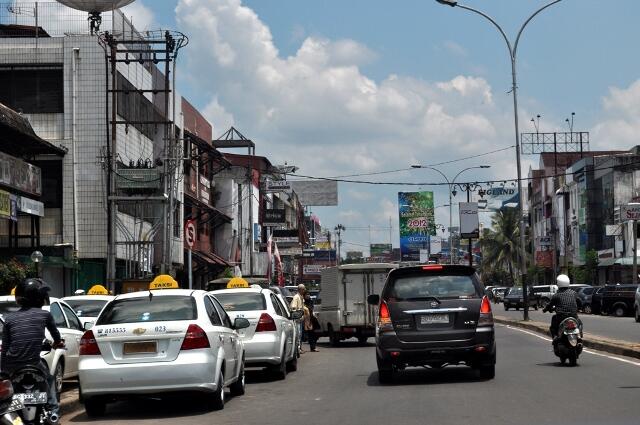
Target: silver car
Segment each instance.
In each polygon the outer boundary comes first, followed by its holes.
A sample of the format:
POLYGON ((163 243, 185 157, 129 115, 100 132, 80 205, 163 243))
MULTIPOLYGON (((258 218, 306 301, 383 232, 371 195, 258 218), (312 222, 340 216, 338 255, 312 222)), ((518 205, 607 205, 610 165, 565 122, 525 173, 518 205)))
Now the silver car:
POLYGON ((243 395, 245 390, 244 359, 244 346, 236 331, 249 326, 248 320, 239 318, 232 322, 216 298, 203 291, 168 289, 164 290, 138 292, 118 296, 107 304, 101 312, 94 326, 83 335, 80 347, 80 363, 79 367, 80 397, 89 416, 98 416, 104 414, 106 403, 117 398, 125 398, 129 395, 184 391, 196 391, 210 394, 212 408, 221 410, 224 406, 224 387, 229 386, 233 395, 243 395))
POLYGON ((250 326, 239 333, 244 343, 246 355, 245 362, 248 367, 266 367, 280 379, 285 379, 288 371, 297 369, 297 360, 299 355, 297 342, 296 320, 301 317, 302 312, 290 312, 282 296, 269 289, 252 287, 233 289, 219 290, 211 292, 221 303, 231 318, 245 318, 249 320, 250 326))

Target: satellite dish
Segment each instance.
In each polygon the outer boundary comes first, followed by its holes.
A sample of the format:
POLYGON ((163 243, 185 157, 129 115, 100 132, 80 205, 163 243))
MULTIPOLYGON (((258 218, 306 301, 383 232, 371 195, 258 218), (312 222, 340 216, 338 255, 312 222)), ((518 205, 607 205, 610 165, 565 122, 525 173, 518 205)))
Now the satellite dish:
POLYGON ((91 13, 100 13, 120 8, 132 3, 136 0, 56 0, 60 3, 74 9, 91 13))

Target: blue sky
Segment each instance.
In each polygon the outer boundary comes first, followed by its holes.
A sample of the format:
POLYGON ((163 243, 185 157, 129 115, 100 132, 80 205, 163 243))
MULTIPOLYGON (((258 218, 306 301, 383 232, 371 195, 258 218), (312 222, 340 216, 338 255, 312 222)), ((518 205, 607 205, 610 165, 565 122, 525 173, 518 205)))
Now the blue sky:
MULTIPOLYGON (((513 120, 510 87, 510 68, 505 45, 498 32, 481 17, 460 9, 442 6, 431 0, 325 0, 311 1, 289 0, 140 0, 130 13, 144 15, 136 21, 151 26, 170 26, 186 33, 192 41, 180 58, 179 73, 180 91, 207 114, 219 135, 232 124, 258 143, 258 153, 270 157, 274 163, 298 164, 303 175, 328 176, 404 168, 413 163, 434 163, 482 153, 513 144, 513 120)), ((518 62, 521 130, 534 131, 528 119, 540 113, 540 131, 566 130, 564 119, 576 112, 575 130, 591 131, 592 149, 629 148, 636 143, 640 125, 640 59, 636 45, 640 39, 640 2, 633 0, 564 0, 536 17, 526 29, 519 48, 518 62)), ((387 226, 390 215, 397 227, 396 192, 413 189, 399 186, 367 186, 340 184, 340 206, 314 209, 328 227, 343 223, 350 250, 369 243, 368 232, 347 230, 351 227, 387 226)), ((522 21, 545 2, 536 0, 468 0, 465 4, 482 9, 496 19, 513 39, 522 21)), ((450 177, 463 168, 483 164, 492 165, 491 170, 465 173, 469 181, 515 177, 514 150, 439 167, 450 177)), ((434 173, 422 170, 365 178, 378 181, 440 182, 441 178, 434 173)), ((435 187, 437 205, 447 203, 446 189, 435 187)), ((373 233, 372 242, 388 242, 388 230, 373 233)), ((448 224, 447 208, 438 209, 437 221, 448 224)), ((524 173, 538 158, 527 156, 524 173)))

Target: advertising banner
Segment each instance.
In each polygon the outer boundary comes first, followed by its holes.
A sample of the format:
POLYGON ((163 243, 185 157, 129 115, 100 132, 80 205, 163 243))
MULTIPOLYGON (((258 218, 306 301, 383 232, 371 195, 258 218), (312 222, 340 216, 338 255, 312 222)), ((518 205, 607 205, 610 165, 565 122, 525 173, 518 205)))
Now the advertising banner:
POLYGON ((629 204, 620 206, 620 213, 621 221, 640 220, 640 203, 633 203, 629 204))
POLYGON ((294 229, 295 230, 274 230, 272 235, 275 242, 282 243, 299 243, 299 235, 298 230, 294 229))
POLYGON ((5 218, 11 218, 12 213, 11 202, 11 195, 7 192, 0 190, 0 217, 5 218))
POLYGON ((287 192, 291 191, 291 182, 283 180, 278 180, 274 181, 268 180, 270 181, 266 181, 265 188, 266 192, 287 192))
POLYGON ((545 268, 549 268, 549 269, 553 267, 553 252, 551 251, 536 251, 536 265, 545 268))
POLYGON ((323 268, 324 270, 325 266, 321 265, 310 264, 308 265, 303 265, 303 274, 306 275, 320 275, 323 268))
POLYGON ((280 226, 286 223, 286 216, 285 209, 266 209, 265 212, 263 226, 280 226))
POLYGON ((301 204, 307 206, 338 206, 338 185, 336 181, 312 180, 307 181, 294 181, 290 182, 291 186, 297 195, 301 204))
POLYGON ((439 237, 432 237, 430 241, 430 254, 433 255, 441 253, 442 249, 442 239, 439 237))
POLYGON ((370 244, 370 257, 377 257, 392 258, 392 244, 370 244))
POLYGON ((435 235, 435 229, 433 192, 429 191, 422 192, 398 192, 400 235, 400 241, 401 261, 420 261, 420 249, 429 249, 429 239, 430 235, 435 235))
POLYGON ((488 188, 483 196, 485 198, 478 202, 479 208, 484 211, 497 211, 507 207, 517 207, 519 200, 519 193, 516 187, 507 187, 497 186, 488 188))
POLYGON ((0 152, 0 184, 23 192, 38 196, 41 196, 42 186, 41 168, 40 168, 4 153, 0 152))
POLYGON ((461 237, 466 239, 469 238, 479 238, 479 227, 478 208, 478 204, 474 202, 459 202, 460 228, 461 237))

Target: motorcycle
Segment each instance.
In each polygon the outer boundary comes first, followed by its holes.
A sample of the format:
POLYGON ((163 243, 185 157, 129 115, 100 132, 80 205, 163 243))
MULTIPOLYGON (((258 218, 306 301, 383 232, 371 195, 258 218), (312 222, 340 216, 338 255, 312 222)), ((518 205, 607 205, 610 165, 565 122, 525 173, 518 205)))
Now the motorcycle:
MULTIPOLYGON (((560 358, 561 363, 564 364, 568 360, 570 366, 577 366, 577 361, 583 349, 582 336, 582 323, 577 317, 568 317, 559 322, 557 335, 552 335, 554 339, 552 343, 555 355, 560 358)), ((550 311, 552 310, 547 308, 543 311, 550 311)))
MULTIPOLYGON (((49 385, 48 380, 49 377, 46 366, 42 367, 35 365, 27 365, 16 370, 9 376, 15 392, 12 399, 19 401, 23 407, 17 411, 21 418, 23 423, 27 425, 39 425, 53 423, 57 423, 58 419, 57 414, 52 413, 47 405, 49 385)), ((49 341, 44 340, 42 350, 44 353, 53 349, 49 341)))

